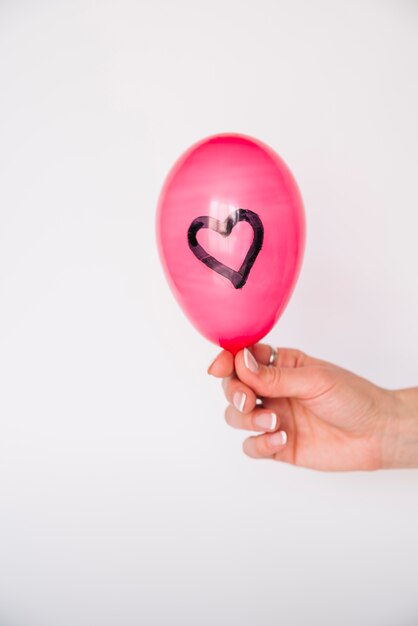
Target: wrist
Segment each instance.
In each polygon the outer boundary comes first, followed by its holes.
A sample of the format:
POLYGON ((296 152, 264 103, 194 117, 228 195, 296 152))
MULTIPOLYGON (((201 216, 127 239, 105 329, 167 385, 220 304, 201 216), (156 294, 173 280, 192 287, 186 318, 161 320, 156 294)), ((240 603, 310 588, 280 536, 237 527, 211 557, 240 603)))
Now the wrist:
POLYGON ((384 431, 382 437, 382 468, 418 468, 418 388, 413 389, 404 389, 385 392, 385 404, 384 415, 386 415, 386 422, 384 431))

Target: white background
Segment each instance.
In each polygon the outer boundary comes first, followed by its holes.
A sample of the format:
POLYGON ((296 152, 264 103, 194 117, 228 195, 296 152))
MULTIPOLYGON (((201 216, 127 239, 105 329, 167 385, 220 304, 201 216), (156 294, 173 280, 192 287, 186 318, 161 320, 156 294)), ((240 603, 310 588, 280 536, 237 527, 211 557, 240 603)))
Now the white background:
POLYGON ((418 186, 418 3, 411 0, 373 1, 169 0, 38 2, 1 0, 0 13, 0 626, 152 626, 156 625, 415 626, 418 622, 418 471, 328 474, 247 459, 241 452, 242 432, 230 431, 223 421, 224 402, 218 382, 206 376, 206 368, 217 351, 191 328, 168 289, 157 257, 154 230, 155 206, 164 177, 178 155, 193 142, 215 132, 244 132, 267 142, 287 161, 301 188, 307 212, 308 240, 303 270, 293 299, 269 339, 272 343, 297 347, 345 366, 387 387, 418 385, 418 186))

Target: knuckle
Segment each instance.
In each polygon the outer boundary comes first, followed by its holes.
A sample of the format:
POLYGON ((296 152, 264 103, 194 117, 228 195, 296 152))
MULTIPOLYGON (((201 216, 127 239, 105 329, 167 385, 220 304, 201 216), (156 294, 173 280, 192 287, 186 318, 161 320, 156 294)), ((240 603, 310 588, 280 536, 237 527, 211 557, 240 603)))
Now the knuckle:
POLYGON ((305 363, 307 356, 303 351, 297 349, 296 348, 294 352, 295 356, 295 366, 298 367, 302 366, 305 363))
POLYGON ((328 367, 317 367, 314 372, 313 381, 316 386, 320 389, 324 391, 330 387, 334 384, 334 379, 331 372, 328 367))
POLYGON ((287 348, 282 350, 280 363, 283 367, 287 367, 296 368, 305 365, 308 357, 304 352, 298 349, 292 348, 287 348))
POLYGON ((277 389, 280 383, 281 373, 280 368, 276 367, 266 367, 264 371, 264 375, 263 379, 265 391, 268 395, 272 395, 277 389))

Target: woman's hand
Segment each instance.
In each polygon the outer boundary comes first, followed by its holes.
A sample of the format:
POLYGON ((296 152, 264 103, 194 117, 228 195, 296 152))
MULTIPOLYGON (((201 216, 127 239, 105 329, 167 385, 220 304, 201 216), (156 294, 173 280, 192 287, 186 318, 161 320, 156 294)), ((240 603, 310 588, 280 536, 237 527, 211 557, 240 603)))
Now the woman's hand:
POLYGON ((271 354, 271 347, 258 343, 252 349, 239 352, 235 358, 228 352, 222 351, 208 369, 208 373, 223 379, 223 386, 229 404, 225 414, 226 422, 233 427, 262 433, 244 440, 244 452, 252 458, 268 458, 320 470, 372 470, 387 467, 418 467, 418 394, 415 389, 396 392, 383 389, 335 365, 310 357, 298 350, 280 348, 275 365, 267 365, 271 354))

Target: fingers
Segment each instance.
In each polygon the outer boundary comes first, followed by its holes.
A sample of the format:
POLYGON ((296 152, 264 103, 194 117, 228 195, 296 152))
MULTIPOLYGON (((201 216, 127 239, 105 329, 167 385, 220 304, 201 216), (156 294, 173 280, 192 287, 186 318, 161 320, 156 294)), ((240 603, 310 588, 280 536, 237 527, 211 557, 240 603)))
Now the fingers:
POLYGON ((290 461, 290 451, 289 449, 287 435, 285 431, 278 431, 250 437, 244 441, 243 448, 244 453, 248 456, 255 459, 266 458, 274 458, 277 460, 290 461))
MULTIPOLYGON (((312 397, 326 390, 326 380, 320 367, 316 365, 308 365, 301 367, 277 365, 269 366, 257 361, 255 355, 246 348, 235 356, 235 370, 239 380, 253 390, 256 395, 262 397, 290 397, 307 398, 312 397)), ((289 359, 306 361, 307 357, 296 351, 293 356, 285 355, 289 359)))
POLYGON ((225 412, 225 419, 228 425, 234 428, 259 432, 274 431, 278 429, 280 425, 279 419, 275 411, 272 411, 263 407, 257 408, 247 413, 243 413, 238 410, 232 405, 229 404, 225 412))
MULTIPOLYGON (((287 348, 280 348, 278 351, 277 363, 275 365, 282 367, 299 367, 305 365, 317 364, 322 362, 309 356, 298 350, 287 348)), ((214 360, 208 368, 208 373, 216 377, 224 378, 232 375, 235 367, 233 355, 224 349, 214 360)), ((250 349, 258 363, 268 366, 272 351, 271 345, 258 343, 250 349)))
POLYGON ((235 375, 224 379, 222 383, 226 398, 235 408, 237 411, 247 413, 253 410, 256 404, 256 396, 253 390, 240 381, 235 375))
MULTIPOLYGON (((303 365, 310 357, 298 350, 287 348, 279 348, 277 351, 277 361, 274 365, 279 365, 283 367, 295 367, 303 365)), ((272 353, 272 347, 267 344, 263 344, 259 343, 251 347, 251 351, 259 364, 269 365, 270 360, 272 353)))
MULTIPOLYGON (((301 367, 306 365, 325 364, 325 362, 310 356, 299 350, 291 348, 281 347, 277 349, 277 357, 275 365, 290 368, 301 367)), ((257 344, 251 347, 251 351, 259 364, 269 365, 270 358, 272 353, 272 347, 267 344, 257 344)))
POLYGON ((234 372, 234 358, 232 354, 226 350, 222 350, 218 356, 214 360, 211 364, 208 369, 208 373, 213 376, 221 378, 225 378, 231 376, 234 372))
POLYGON ((276 412, 263 407, 257 407, 253 410, 244 414, 229 404, 225 412, 225 419, 228 425, 234 428, 247 430, 265 433, 261 435, 249 437, 244 441, 243 448, 244 453, 248 456, 255 459, 270 458, 291 462, 291 450, 286 450, 288 443, 288 438, 287 431, 283 430, 279 430, 280 426, 280 420, 276 412))
MULTIPOLYGON (((225 413, 225 420, 231 427, 264 433, 246 439, 243 445, 244 453, 253 458, 271 458, 291 462, 291 450, 288 445, 287 430, 280 430, 280 421, 276 411, 270 409, 266 406, 256 406, 257 397, 272 398, 282 398, 297 396, 309 390, 312 386, 312 377, 309 372, 301 374, 302 370, 313 370, 306 365, 312 364, 316 361, 296 350, 288 349, 280 349, 276 365, 269 365, 271 354, 271 346, 264 344, 257 344, 252 349, 252 353, 247 349, 241 352, 234 358, 232 354, 224 350, 215 359, 208 369, 208 373, 216 377, 223 378, 222 384, 229 404, 225 413)), ((268 405, 268 399, 264 403, 268 405)))

